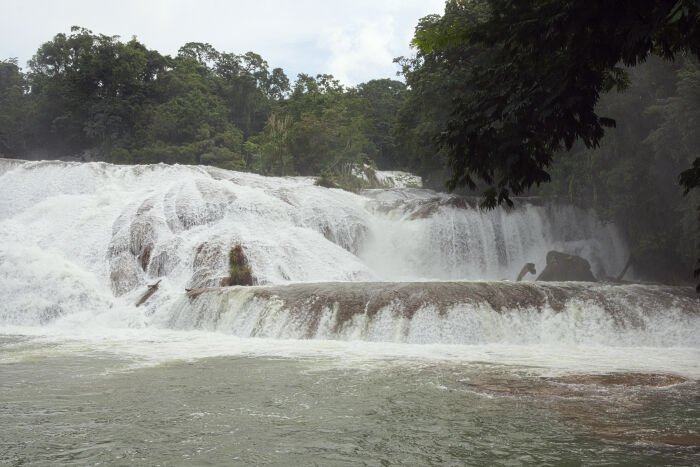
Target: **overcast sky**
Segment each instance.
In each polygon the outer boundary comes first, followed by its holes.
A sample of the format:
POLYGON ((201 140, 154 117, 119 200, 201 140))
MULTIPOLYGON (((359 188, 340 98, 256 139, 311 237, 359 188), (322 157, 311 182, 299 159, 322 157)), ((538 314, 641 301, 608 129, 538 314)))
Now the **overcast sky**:
POLYGON ((394 77, 398 67, 392 63, 393 57, 412 54, 409 43, 418 19, 429 14, 442 13, 445 0, 289 0, 229 0, 127 0, 113 1, 89 0, 0 0, 0 60, 16 56, 23 68, 39 46, 60 32, 68 33, 72 25, 86 27, 96 33, 121 36, 126 42, 133 36, 150 48, 173 56, 185 42, 208 42, 220 51, 239 53, 254 51, 266 59, 271 68, 282 66, 292 82, 298 73, 332 73, 345 84, 352 85, 375 78, 394 77))

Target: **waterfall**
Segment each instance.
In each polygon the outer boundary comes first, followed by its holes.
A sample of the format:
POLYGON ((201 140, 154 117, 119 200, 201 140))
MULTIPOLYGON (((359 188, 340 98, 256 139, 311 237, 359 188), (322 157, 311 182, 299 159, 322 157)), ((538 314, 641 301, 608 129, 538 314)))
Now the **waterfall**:
POLYGON ((365 194, 373 200, 368 205, 373 215, 374 228, 369 231, 373 234, 360 255, 375 271, 388 280, 514 280, 524 263, 535 263, 538 272, 544 268, 546 253, 551 250, 565 251, 588 259, 596 276, 602 278, 617 275, 627 258, 628 250, 615 226, 599 222, 592 213, 572 206, 555 204, 544 205, 534 200, 517 200, 514 208, 483 211, 478 208, 478 200, 458 197, 425 190, 371 190, 365 194))
POLYGON ((543 344, 560 344, 634 346, 642 342, 649 346, 666 347, 700 347, 700 320, 697 297, 690 288, 680 291, 673 287, 628 285, 624 286, 599 285, 589 286, 580 283, 424 282, 420 283, 323 283, 249 288, 243 287, 208 289, 192 292, 155 318, 165 327, 176 329, 199 329, 222 332, 242 337, 262 337, 280 339, 312 339, 357 340, 422 344, 479 344, 504 343, 522 345, 543 344))
POLYGON ((0 159, 0 325, 44 326, 62 322, 100 322, 112 326, 215 330, 242 336, 383 340, 402 342, 472 343, 493 341, 538 342, 552 335, 577 343, 583 334, 599 334, 606 344, 645 337, 669 346, 675 341, 698 347, 698 334, 697 299, 685 289, 632 286, 517 284, 491 281, 513 280, 524 263, 533 262, 541 272, 547 251, 554 249, 586 257, 598 278, 619 273, 629 251, 614 225, 600 223, 592 213, 570 206, 520 199, 512 209, 478 210, 477 200, 416 188, 375 189, 356 193, 318 187, 310 177, 266 177, 209 167, 169 165, 117 166, 104 163, 34 162, 0 159), (207 290, 194 297, 185 297, 185 289, 216 287, 227 273, 227 253, 236 242, 242 245, 256 279, 257 287, 207 290), (134 306, 149 284, 160 281, 158 292, 141 309, 134 306), (670 334, 659 335, 661 323, 675 323, 670 334))

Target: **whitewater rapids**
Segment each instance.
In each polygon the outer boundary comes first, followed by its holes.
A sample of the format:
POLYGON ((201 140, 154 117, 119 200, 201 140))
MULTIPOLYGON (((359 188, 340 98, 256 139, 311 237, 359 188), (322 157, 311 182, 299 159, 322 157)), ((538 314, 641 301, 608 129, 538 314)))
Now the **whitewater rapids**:
POLYGON ((179 295, 184 289, 217 285, 227 270, 227 251, 236 243, 242 244, 259 285, 327 281, 514 280, 523 264, 533 261, 541 271, 547 251, 556 249, 588 257, 597 276, 613 275, 622 268, 628 252, 615 227, 599 223, 590 213, 568 206, 544 206, 524 201, 514 210, 479 211, 470 200, 425 190, 403 188, 366 191, 360 194, 314 186, 314 178, 273 178, 200 166, 115 166, 102 163, 28 162, 0 159, 0 250, 5 297, 45 293, 53 304, 70 301, 70 296, 86 294, 98 301, 139 291, 147 284, 162 278, 161 289, 179 295))
POLYGON ((623 266, 629 252, 614 224, 601 224, 592 213, 570 206, 521 199, 513 209, 479 210, 474 200, 416 188, 396 187, 355 193, 318 187, 310 177, 274 178, 201 166, 116 166, 104 163, 34 162, 0 159, 0 334, 37 336, 65 344, 74 340, 109 342, 116 349, 158 354, 170 352, 174 358, 256 351, 267 353, 342 352, 356 354, 358 341, 364 355, 446 356, 503 362, 521 359, 539 365, 672 370, 699 378, 700 314, 697 297, 690 288, 635 285, 617 286, 602 284, 512 282, 525 262, 534 262, 541 272, 547 251, 554 249, 587 257, 597 277, 615 275, 623 266), (217 288, 227 271, 227 251, 241 242, 256 279, 255 288, 217 288), (143 307, 134 306, 149 284, 160 281, 158 290, 143 307), (634 360, 648 353, 648 367, 634 360), (518 345, 518 358, 510 351, 518 345), (538 355, 531 362, 524 355, 538 355))

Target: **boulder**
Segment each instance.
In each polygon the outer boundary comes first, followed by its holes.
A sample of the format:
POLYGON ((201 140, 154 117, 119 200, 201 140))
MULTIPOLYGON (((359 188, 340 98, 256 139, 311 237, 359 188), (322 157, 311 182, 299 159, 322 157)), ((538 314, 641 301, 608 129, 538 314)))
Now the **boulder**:
POLYGON ((535 279, 538 281, 581 281, 596 282, 596 279, 591 272, 590 264, 587 260, 581 257, 556 251, 548 251, 546 258, 546 266, 540 275, 535 279))

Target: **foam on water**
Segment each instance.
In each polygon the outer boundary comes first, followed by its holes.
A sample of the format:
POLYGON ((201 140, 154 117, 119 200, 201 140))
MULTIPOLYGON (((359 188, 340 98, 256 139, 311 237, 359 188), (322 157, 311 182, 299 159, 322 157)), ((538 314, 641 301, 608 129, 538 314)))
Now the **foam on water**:
POLYGON ((175 361, 193 361, 206 358, 236 356, 312 359, 316 368, 365 368, 369 370, 398 365, 414 366, 444 364, 503 366, 522 368, 532 375, 553 376, 575 374, 599 374, 622 371, 627 372, 674 373, 686 378, 700 379, 700 350, 677 347, 661 348, 644 346, 624 347, 590 346, 545 344, 539 345, 492 344, 474 345, 424 344, 326 340, 305 340, 258 338, 242 338, 216 332, 170 330, 146 328, 141 329, 94 327, 88 331, 84 329, 4 326, 3 333, 23 336, 20 342, 5 345, 0 353, 0 364, 60 356, 92 356, 96 353, 111 354, 130 363, 113 367, 110 371, 122 371, 154 366, 175 361))

